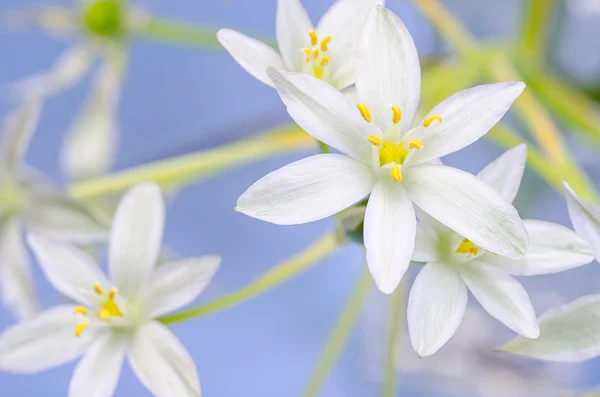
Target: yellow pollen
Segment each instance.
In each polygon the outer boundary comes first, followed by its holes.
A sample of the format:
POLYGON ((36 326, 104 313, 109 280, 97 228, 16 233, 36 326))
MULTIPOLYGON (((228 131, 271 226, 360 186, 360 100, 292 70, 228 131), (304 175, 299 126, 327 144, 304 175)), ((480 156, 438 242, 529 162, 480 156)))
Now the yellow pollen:
POLYGON ((396 105, 394 105, 393 107, 392 105, 393 116, 392 120, 394 124, 396 124, 400 121, 402 117, 402 113, 400 107, 396 105))
POLYGON ((409 144, 409 149, 420 149, 423 147, 423 143, 419 140, 418 139, 411 141, 409 144))
POLYGON ((307 56, 306 57, 305 63, 309 63, 310 62, 310 58, 312 54, 312 50, 307 48, 303 48, 305 49, 302 49, 303 53, 307 56))
POLYGON ((400 167, 396 166, 392 166, 391 169, 391 175, 394 181, 397 182, 401 182, 402 180, 402 176, 400 167))
POLYGON ((82 334, 89 324, 88 322, 83 322, 76 326, 75 333, 76 337, 81 337, 82 334))
POLYGON ((375 135, 371 135, 368 137, 368 141, 375 146, 377 146, 377 147, 381 145, 382 139, 379 137, 375 135))
POLYGON ((475 256, 478 254, 478 248, 469 240, 465 238, 464 238, 458 247, 455 252, 457 253, 461 253, 468 254, 475 256))
POLYGON ((104 292, 99 283, 96 283, 94 286, 94 290, 97 294, 102 295, 104 294, 104 292))
POLYGON ((322 58, 321 63, 320 61, 321 67, 323 67, 329 64, 332 58, 330 57, 332 56, 324 56, 326 57, 322 58))
POLYGON ((311 40, 311 44, 312 46, 316 46, 318 42, 318 40, 317 33, 313 30, 309 30, 308 34, 309 34, 311 40))
POLYGON ((74 315, 75 314, 79 314, 84 315, 84 316, 88 314, 88 310, 84 307, 81 306, 77 307, 73 310, 74 315))
POLYGON ((439 115, 434 115, 427 117, 423 122, 423 126, 425 127, 429 127, 432 123, 433 121, 437 120, 438 122, 442 122, 442 117, 439 115))
POLYGON ((328 43, 332 40, 332 36, 326 36, 321 42, 321 50, 325 52, 328 50, 328 46, 327 48, 328 43))
POLYGON ((357 107, 360 113, 366 122, 367 121, 368 123, 372 122, 372 117, 369 109, 366 104, 362 103, 361 104, 357 104, 357 107))

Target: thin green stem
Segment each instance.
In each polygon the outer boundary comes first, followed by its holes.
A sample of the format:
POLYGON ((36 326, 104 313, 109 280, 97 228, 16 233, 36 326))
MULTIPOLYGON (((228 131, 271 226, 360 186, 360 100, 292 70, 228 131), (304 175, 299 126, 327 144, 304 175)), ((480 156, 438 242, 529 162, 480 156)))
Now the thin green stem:
POLYGON ((372 279, 367 267, 365 265, 365 269, 356 286, 352 295, 346 304, 332 332, 329 337, 325 348, 303 394, 304 397, 313 397, 317 396, 320 390, 343 348, 356 322, 372 284, 372 279))
POLYGON ((546 57, 549 30, 552 25, 553 14, 557 0, 527 0, 525 4, 524 23, 519 42, 519 53, 531 62, 535 62, 538 67, 544 64, 546 57))
POLYGON ((400 335, 402 331, 400 327, 404 305, 404 279, 390 297, 390 322, 388 338, 388 345, 387 354, 385 360, 385 381, 383 391, 383 397, 394 397, 396 394, 397 384, 396 380, 397 368, 397 357, 401 340, 400 335))
POLYGON ((314 148, 315 140, 295 125, 288 125, 265 134, 245 140, 232 143, 224 146, 143 165, 105 176, 71 185, 68 190, 73 196, 82 199, 89 199, 119 193, 142 181, 153 181, 165 188, 179 187, 195 182, 240 165, 281 154, 314 148))
POLYGON ((158 319, 164 324, 172 324, 185 321, 217 311, 222 310, 236 304, 244 302, 251 298, 279 285, 309 268, 335 252, 339 246, 338 240, 336 234, 327 234, 312 244, 303 251, 290 259, 286 260, 262 274, 252 283, 238 290, 213 301, 185 311, 158 319))

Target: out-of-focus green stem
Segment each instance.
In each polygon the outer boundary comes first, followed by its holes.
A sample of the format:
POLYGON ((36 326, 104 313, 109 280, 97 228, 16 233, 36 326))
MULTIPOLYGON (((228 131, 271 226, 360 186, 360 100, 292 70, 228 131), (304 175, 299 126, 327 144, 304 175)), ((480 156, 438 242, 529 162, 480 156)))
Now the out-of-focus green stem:
POLYGON ((556 0, 527 0, 525 4, 524 23, 519 42, 519 52, 521 57, 525 57, 530 62, 535 62, 539 67, 545 63, 549 30, 552 24, 553 12, 556 4, 556 0))
POLYGON ((316 397, 343 348, 354 326, 372 284, 372 279, 367 267, 365 265, 365 269, 352 295, 345 305, 344 309, 327 341, 326 347, 321 356, 317 365, 303 394, 304 397, 316 397))
POLYGON ((390 324, 389 328, 387 352, 385 363, 385 381, 383 391, 383 397, 395 397, 397 385, 396 379, 397 369, 397 360, 401 338, 401 329, 400 325, 402 321, 404 294, 404 279, 390 297, 390 324))
POLYGON ((253 282, 247 286, 206 304, 178 313, 168 316, 160 318, 159 321, 167 325, 188 320, 217 311, 222 310, 235 304, 241 303, 270 289, 279 285, 314 265, 335 252, 339 246, 338 240, 336 234, 327 234, 312 244, 303 251, 291 258, 272 268, 261 275, 253 282))
POLYGON ((152 19, 140 30, 135 33, 137 37, 157 41, 186 46, 212 50, 223 50, 223 49, 216 37, 217 29, 208 28, 176 20, 167 19, 162 17, 152 17, 152 19))
POLYGON ((176 186, 180 187, 185 184, 198 181, 228 169, 257 160, 274 156, 280 154, 309 149, 315 147, 315 140, 295 125, 287 125, 262 135, 233 143, 224 146, 143 165, 98 178, 73 184, 69 188, 69 192, 75 197, 82 199, 89 199, 121 192, 142 181, 153 181, 165 188, 176 186))

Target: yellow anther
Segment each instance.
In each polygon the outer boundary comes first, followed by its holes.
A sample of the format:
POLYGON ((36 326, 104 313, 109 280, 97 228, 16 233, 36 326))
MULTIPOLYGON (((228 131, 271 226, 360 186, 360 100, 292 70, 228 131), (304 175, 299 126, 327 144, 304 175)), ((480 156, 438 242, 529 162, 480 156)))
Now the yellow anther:
POLYGON ((357 107, 364 120, 370 123, 371 121, 372 123, 372 117, 369 109, 366 104, 362 103, 361 104, 357 104, 357 107))
POLYGON ((393 105, 392 108, 393 113, 393 117, 392 120, 394 124, 396 124, 400 121, 402 117, 402 113, 400 107, 396 105, 393 105))
POLYGON ((443 122, 442 121, 442 117, 439 115, 434 115, 427 117, 423 122, 423 126, 425 127, 429 127, 433 121, 443 122))
POLYGON ((368 141, 375 146, 377 146, 377 147, 381 145, 382 139, 379 137, 375 135, 371 135, 368 137, 368 141))
POLYGON ((109 292, 109 297, 110 299, 114 299, 116 295, 117 291, 117 289, 115 288, 111 288, 109 292))
POLYGON ((88 310, 84 307, 81 306, 77 307, 73 310, 74 315, 75 314, 79 314, 84 315, 84 316, 88 314, 88 310))
POLYGON ((328 50, 328 43, 332 40, 332 36, 326 36, 321 42, 321 50, 325 52, 328 50))
POLYGON ((308 33, 310 37, 312 46, 316 46, 318 43, 318 39, 316 31, 315 31, 311 29, 308 33))
POLYGON ((76 337, 81 337, 82 334, 89 324, 88 322, 83 322, 76 326, 75 333, 76 337))
POLYGON ((409 149, 420 149, 423 147, 423 143, 420 140, 416 139, 409 143, 409 149))
POLYGON ((478 253, 478 248, 474 247, 470 249, 469 252, 471 255, 476 256, 478 253))
POLYGON ((402 176, 400 167, 396 166, 392 166, 391 169, 391 175, 394 181, 397 182, 401 182, 402 180, 402 176))
POLYGON ((327 56, 323 57, 320 63, 321 67, 323 67, 329 64, 332 58, 331 56, 327 56))
POLYGON ((459 246, 457 248, 455 252, 457 253, 461 253, 468 254, 475 256, 478 254, 478 250, 477 246, 469 240, 465 238, 464 238, 461 242, 459 246))
POLYGON ((313 55, 314 59, 317 59, 319 56, 319 50, 316 48, 314 48, 313 51, 313 55))
POLYGON ((96 283, 94 286, 94 290, 97 294, 102 295, 104 294, 104 292, 99 283, 96 283))
POLYGON ((305 63, 308 63, 312 54, 312 50, 307 48, 303 48, 302 50, 306 57, 305 63))

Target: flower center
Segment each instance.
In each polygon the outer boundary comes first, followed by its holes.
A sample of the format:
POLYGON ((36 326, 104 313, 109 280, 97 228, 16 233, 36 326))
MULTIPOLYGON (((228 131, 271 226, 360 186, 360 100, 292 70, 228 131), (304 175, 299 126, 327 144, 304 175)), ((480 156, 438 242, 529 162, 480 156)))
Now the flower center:
POLYGON ((465 238, 461 241, 461 243, 460 244, 455 251, 457 253, 465 254, 475 256, 477 256, 479 249, 474 243, 469 240, 465 238))
POLYGON ((121 0, 97 0, 90 4, 84 11, 84 22, 89 31, 98 36, 105 38, 117 38, 122 35, 124 28, 124 14, 121 0))
POLYGON ((327 55, 328 49, 328 44, 332 41, 332 36, 327 36, 321 40, 320 45, 317 34, 313 29, 308 32, 311 42, 311 48, 302 48, 302 52, 306 55, 305 64, 306 65, 305 72, 311 73, 319 79, 322 79, 327 67, 332 60, 331 56, 327 55))
MULTIPOLYGON (((94 286, 94 292, 102 298, 102 303, 95 309, 90 313, 87 308, 81 306, 74 308, 74 314, 79 314, 85 317, 97 317, 100 321, 109 322, 111 317, 123 317, 123 314, 115 301, 115 299, 117 292, 116 288, 111 288, 107 294, 105 292, 97 282, 94 286)), ((75 335, 80 338, 84 331, 89 325, 89 321, 84 321, 78 325, 75 330, 75 335)))
POLYGON ((25 198, 23 194, 16 185, 15 183, 8 183, 0 187, 0 216, 4 217, 19 211, 23 206, 25 198))

